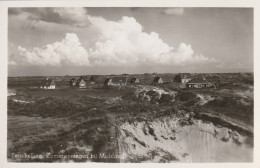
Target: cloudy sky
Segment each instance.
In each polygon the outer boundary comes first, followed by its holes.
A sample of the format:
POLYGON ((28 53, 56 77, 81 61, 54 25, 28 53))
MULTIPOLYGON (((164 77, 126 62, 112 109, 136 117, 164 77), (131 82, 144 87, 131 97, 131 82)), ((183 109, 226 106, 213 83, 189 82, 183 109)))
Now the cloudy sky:
POLYGON ((154 72, 163 73, 194 72, 253 72, 253 10, 249 8, 9 8, 8 13, 8 73, 10 76, 39 75, 68 75, 101 74, 144 73, 150 73, 154 72))

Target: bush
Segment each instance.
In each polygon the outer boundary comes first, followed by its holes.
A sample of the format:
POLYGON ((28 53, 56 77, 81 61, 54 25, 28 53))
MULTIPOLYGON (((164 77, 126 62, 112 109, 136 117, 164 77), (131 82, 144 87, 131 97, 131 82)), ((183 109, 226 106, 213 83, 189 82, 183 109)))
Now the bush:
POLYGON ((188 101, 192 100, 196 98, 196 96, 193 92, 185 91, 182 91, 178 92, 178 93, 175 98, 176 100, 183 101, 188 101))
POLYGON ((253 105, 249 106, 244 105, 240 103, 234 98, 225 97, 222 99, 216 99, 205 104, 204 107, 208 110, 210 110, 220 114, 223 114, 232 118, 242 121, 251 125, 253 124, 253 120, 254 114, 253 105))
POLYGON ((162 104, 165 103, 166 104, 171 103, 173 99, 173 96, 169 94, 162 94, 160 100, 158 101, 162 104))

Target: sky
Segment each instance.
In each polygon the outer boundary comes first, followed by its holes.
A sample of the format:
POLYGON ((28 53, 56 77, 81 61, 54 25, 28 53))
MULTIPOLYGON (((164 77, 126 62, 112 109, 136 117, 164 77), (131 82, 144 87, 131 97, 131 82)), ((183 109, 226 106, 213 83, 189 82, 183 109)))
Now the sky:
POLYGON ((103 75, 110 74, 121 74, 126 73, 130 74, 151 73, 169 73, 192 72, 200 73, 253 72, 253 8, 147 8, 149 7, 137 8, 123 7, 117 8, 105 7, 93 8, 78 8, 8 8, 8 76, 17 76, 86 75, 99 74, 103 75))

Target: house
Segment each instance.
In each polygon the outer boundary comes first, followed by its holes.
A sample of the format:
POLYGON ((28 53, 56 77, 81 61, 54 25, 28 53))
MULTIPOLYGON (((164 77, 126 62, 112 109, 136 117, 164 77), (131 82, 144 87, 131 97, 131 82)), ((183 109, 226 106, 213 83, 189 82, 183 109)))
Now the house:
POLYGON ((86 83, 84 79, 82 78, 84 77, 81 77, 77 80, 76 85, 77 87, 82 88, 80 89, 86 88, 86 83))
POLYGON ((163 79, 160 77, 155 77, 153 81, 153 84, 159 84, 163 83, 163 79))
POLYGON ((174 82, 176 82, 180 83, 185 84, 192 80, 192 77, 190 73, 181 73, 177 75, 174 77, 174 82))
POLYGON ((140 82, 138 78, 131 78, 130 82, 131 84, 138 83, 140 82))
POLYGON ((112 78, 106 78, 104 82, 105 83, 103 84, 107 86, 112 85, 112 78))
POLYGON ((212 87, 213 85, 212 83, 207 80, 205 79, 207 78, 202 77, 204 78, 194 78, 190 81, 187 83, 186 87, 189 88, 201 88, 212 87))
POLYGON ((70 81, 70 86, 76 86, 77 80, 76 78, 72 78, 70 81))
POLYGON ((104 85, 110 86, 108 85, 115 86, 120 86, 128 84, 127 83, 127 77, 114 77, 110 78, 106 78, 104 82, 104 85))
POLYGON ((42 89, 55 89, 56 87, 55 81, 53 80, 51 80, 47 78, 47 79, 43 81, 40 87, 42 89))

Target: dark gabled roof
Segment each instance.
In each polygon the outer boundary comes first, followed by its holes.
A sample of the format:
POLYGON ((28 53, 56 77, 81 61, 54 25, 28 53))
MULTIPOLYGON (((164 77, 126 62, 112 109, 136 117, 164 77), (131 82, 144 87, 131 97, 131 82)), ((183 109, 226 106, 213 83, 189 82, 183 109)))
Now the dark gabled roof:
POLYGON ((111 80, 111 78, 106 78, 104 82, 104 84, 106 84, 110 81, 108 80, 111 80))
POLYGON ((111 78, 113 83, 123 83, 127 82, 127 77, 113 77, 111 78))
POLYGON ((201 83, 205 84, 206 83, 211 83, 209 81, 204 78, 193 78, 192 80, 188 82, 188 84, 192 83, 196 83, 200 84, 201 83))
POLYGON ((134 83, 138 78, 131 78, 130 83, 134 83))
POLYGON ((161 77, 155 77, 153 81, 154 82, 158 82, 159 81, 161 77))
POLYGON ((82 77, 81 77, 77 80, 77 84, 79 84, 81 81, 82 79, 85 83, 85 79, 82 77))
POLYGON ((190 79, 191 78, 191 74, 189 73, 181 73, 179 74, 182 80, 183 79, 190 79))

